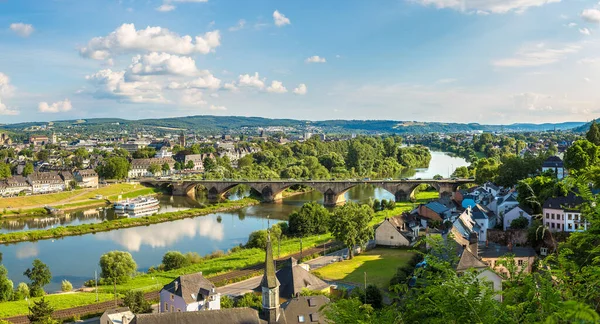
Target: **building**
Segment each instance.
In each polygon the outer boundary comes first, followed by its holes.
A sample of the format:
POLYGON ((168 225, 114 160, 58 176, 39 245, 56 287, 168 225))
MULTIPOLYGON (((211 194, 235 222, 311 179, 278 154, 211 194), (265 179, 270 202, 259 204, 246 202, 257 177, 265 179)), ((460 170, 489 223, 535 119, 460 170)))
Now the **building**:
POLYGON ((502 290, 502 283, 503 279, 485 263, 479 258, 478 251, 478 239, 475 234, 471 238, 470 244, 463 247, 458 264, 457 263, 456 270, 457 274, 460 275, 473 268, 477 273, 476 278, 485 282, 490 285, 492 289, 499 293, 494 297, 499 301, 503 300, 500 293, 502 290))
POLYGON ((50 172, 35 172, 29 175, 27 178, 32 187, 32 191, 34 194, 43 193, 62 191, 65 189, 65 185, 64 181, 56 171, 52 171, 50 172))
POLYGON ((128 324, 133 322, 135 316, 128 307, 122 307, 120 308, 108 309, 101 315, 99 323, 104 324, 128 324))
POLYGON ((95 170, 91 169, 85 169, 83 170, 78 170, 74 172, 74 176, 76 180, 79 187, 86 188, 98 188, 98 175, 95 170))
POLYGON ((583 198, 577 196, 573 193, 569 193, 566 197, 556 197, 547 199, 543 205, 543 219, 544 225, 552 231, 562 231, 569 232, 582 231, 587 229, 588 224, 578 208, 583 202, 583 198))
POLYGON ((184 132, 181 132, 180 136, 179 137, 179 145, 184 148, 186 147, 186 138, 184 132))
POLYGON ((12 143, 12 141, 8 135, 9 134, 4 133, 0 133, 0 146, 10 146, 12 143))
POLYGON ((167 147, 163 147, 158 151, 157 151, 154 157, 157 158, 169 158, 173 156, 173 154, 167 147))
POLYGON ((150 172, 149 169, 151 165, 157 165, 160 170, 156 175, 166 175, 170 174, 170 172, 163 172, 162 167, 165 163, 168 165, 170 170, 174 170, 175 159, 168 157, 170 158, 157 158, 135 159, 131 160, 131 168, 128 172, 128 178, 147 177, 156 176, 150 172))
POLYGON ((542 172, 551 171, 553 172, 558 179, 562 179, 566 176, 568 175, 568 174, 564 167, 564 164, 561 158, 557 156, 551 156, 543 162, 542 168, 542 172))
POLYGON ((509 228, 512 221, 520 217, 525 217, 531 224, 531 219, 532 217, 529 212, 525 211, 523 207, 519 206, 516 206, 506 212, 503 217, 503 230, 505 231, 509 228))
POLYGON ((32 193, 32 187, 25 177, 21 176, 13 176, 4 180, 0 180, 0 196, 13 196, 18 195, 23 192, 23 193, 30 194, 32 193))
POLYGON ((394 216, 396 217, 387 218, 379 224, 379 225, 375 230, 375 240, 377 245, 386 246, 398 247, 399 246, 409 246, 413 240, 413 236, 412 232, 407 231, 407 227, 402 217, 403 216, 394 216))
POLYGON ((193 154, 187 155, 179 154, 174 157, 183 167, 187 169, 187 165, 191 162, 194 166, 191 170, 200 172, 204 172, 204 167, 203 162, 205 158, 209 158, 214 159, 213 153, 206 153, 204 154, 193 154))
POLYGON ((292 257, 287 261, 285 266, 276 272, 276 277, 280 284, 279 289, 279 297, 285 299, 290 299, 299 296, 303 289, 307 289, 311 291, 329 293, 330 291, 330 285, 311 273, 304 266, 297 263, 297 260, 292 257))
POLYGON ((487 208, 477 204, 474 208, 468 209, 464 212, 470 213, 471 218, 478 226, 479 230, 478 235, 480 241, 487 241, 487 230, 495 227, 497 218, 495 214, 487 208))
POLYGON ((35 145, 33 146, 38 146, 45 145, 49 143, 49 138, 46 136, 30 136, 29 139, 29 143, 35 145))
POLYGON ((443 222, 444 220, 449 218, 451 214, 451 210, 444 205, 436 201, 425 204, 421 204, 418 208, 418 215, 431 221, 436 221, 443 222))
POLYGON ((122 148, 126 150, 130 153, 136 152, 138 150, 147 147, 150 143, 146 141, 129 141, 120 145, 121 147, 122 148))
POLYGON ((160 292, 160 302, 159 304, 161 313, 170 312, 180 312, 212 310, 216 310, 220 309, 220 294, 216 292, 216 288, 214 284, 202 276, 201 272, 193 274, 182 275, 163 287, 160 292))
MULTIPOLYGON (((206 323, 241 324, 264 324, 264 321, 261 320, 257 311, 251 308, 229 308, 231 309, 211 310, 196 312, 184 312, 141 314, 136 315, 131 324, 187 324, 206 323)), ((99 323, 104 324, 104 322, 99 323)))
POLYGON ((534 262, 537 255, 535 251, 532 247, 513 247, 512 242, 507 246, 502 246, 497 244, 487 243, 483 246, 480 246, 478 254, 482 261, 497 273, 502 274, 506 277, 510 276, 508 269, 497 261, 511 254, 513 256, 516 267, 516 271, 521 272, 530 273, 534 262))
POLYGON ((65 186, 65 188, 71 188, 71 185, 74 180, 76 182, 74 175, 69 171, 62 171, 59 173, 64 182, 65 186))
POLYGON ((281 305, 283 310, 287 324, 304 323, 321 323, 319 324, 331 323, 325 317, 320 314, 321 308, 330 302, 329 298, 321 295, 315 296, 298 296, 293 298, 281 305))

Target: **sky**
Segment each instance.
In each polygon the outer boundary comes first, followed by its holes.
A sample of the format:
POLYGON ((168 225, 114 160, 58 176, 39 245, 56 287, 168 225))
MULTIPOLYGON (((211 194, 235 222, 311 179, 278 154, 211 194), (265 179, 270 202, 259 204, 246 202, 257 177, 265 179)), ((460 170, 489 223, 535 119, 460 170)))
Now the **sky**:
POLYGON ((600 2, 584 0, 147 0, 0 0, 0 123, 107 117, 134 119, 202 115, 227 115, 316 120, 335 119, 381 119, 494 124, 587 121, 600 116, 600 2))

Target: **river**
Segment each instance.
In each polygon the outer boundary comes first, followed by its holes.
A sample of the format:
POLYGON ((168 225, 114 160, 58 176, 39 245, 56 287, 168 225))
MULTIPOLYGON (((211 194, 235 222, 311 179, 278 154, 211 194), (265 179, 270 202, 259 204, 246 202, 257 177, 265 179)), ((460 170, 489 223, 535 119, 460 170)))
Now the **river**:
MULTIPOLYGON (((44 287, 48 291, 59 291, 61 281, 66 278, 76 287, 82 286, 83 282, 94 277, 94 271, 98 270, 98 260, 103 253, 114 250, 129 251, 133 256, 140 271, 145 271, 151 266, 160 264, 163 254, 168 251, 195 252, 203 256, 217 250, 225 251, 239 244, 245 244, 250 233, 267 227, 267 215, 273 222, 286 220, 289 213, 310 201, 322 201, 322 194, 314 191, 289 197, 279 203, 251 206, 230 212, 219 213, 146 226, 122 229, 86 235, 65 237, 60 239, 25 242, 1 246, 0 251, 3 255, 3 263, 8 269, 10 278, 16 287, 19 282, 28 282, 22 274, 31 264, 34 259, 38 258, 48 265, 53 275, 52 282, 44 287)), ((111 210, 102 210, 92 209, 69 214, 60 218, 47 220, 43 222, 31 220, 10 220, 11 225, 2 223, 2 232, 27 229, 44 228, 69 224, 72 225, 110 220, 115 217, 111 210)), ((449 166, 457 167, 469 165, 464 159, 453 157, 441 152, 432 152, 432 157, 429 168, 416 170, 411 178, 431 178, 436 174, 447 176, 449 166)), ((383 199, 393 199, 394 195, 384 190, 368 185, 360 185, 346 192, 347 199, 366 203, 370 198, 383 199)), ((205 202, 204 197, 194 200, 183 197, 162 196, 161 201, 161 212, 190 208, 205 202)))

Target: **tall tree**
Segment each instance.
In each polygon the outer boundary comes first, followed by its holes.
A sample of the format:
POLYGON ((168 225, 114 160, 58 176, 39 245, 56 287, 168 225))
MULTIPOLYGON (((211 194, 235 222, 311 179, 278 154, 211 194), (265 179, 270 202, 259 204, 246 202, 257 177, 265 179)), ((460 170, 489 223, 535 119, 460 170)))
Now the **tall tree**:
POLYGON ((354 202, 350 202, 335 209, 331 218, 330 226, 330 230, 333 236, 339 241, 343 242, 348 249, 348 253, 350 260, 353 256, 353 246, 366 244, 373 236, 373 230, 369 223, 373 217, 373 209, 366 205, 360 205, 354 202))
POLYGON ((126 158, 118 156, 112 156, 114 157, 107 158, 104 163, 97 167, 96 171, 100 177, 108 179, 123 179, 127 178, 129 169, 130 169, 130 164, 126 158))
POLYGON ((51 318, 52 312, 53 314, 54 309, 43 296, 39 301, 34 301, 34 305, 29 308, 30 315, 28 315, 28 318, 31 323, 40 324, 52 324, 58 322, 51 318))
POLYGON ((116 284, 128 281, 135 272, 137 268, 137 265, 129 252, 117 251, 112 251, 106 253, 101 256, 99 263, 101 270, 101 277, 111 280, 116 284))
POLYGON ((300 210, 292 212, 289 216, 288 225, 290 234, 297 236, 304 236, 314 234, 327 233, 330 220, 330 212, 320 204, 315 202, 310 202, 303 205, 300 210))
POLYGON ((26 177, 34 172, 34 167, 32 163, 31 162, 27 162, 22 172, 22 174, 25 178, 26 177))
POLYGON ((571 145, 567 150, 565 154, 564 159, 565 167, 571 170, 576 172, 587 168, 597 163, 599 154, 599 147, 595 144, 587 140, 578 140, 571 145))
POLYGON ((38 296, 43 294, 43 286, 51 282, 52 276, 51 272, 48 266, 38 259, 34 259, 32 268, 28 268, 23 274, 25 276, 29 278, 31 282, 30 285, 30 289, 32 296, 38 296))
POLYGON ((600 127, 596 122, 596 120, 593 120, 587 133, 586 134, 586 139, 592 143, 596 145, 600 145, 600 127))
POLYGON ((13 283, 8 277, 8 272, 6 268, 2 265, 0 265, 0 302, 3 301, 10 301, 12 297, 13 293, 13 287, 14 287, 13 283))

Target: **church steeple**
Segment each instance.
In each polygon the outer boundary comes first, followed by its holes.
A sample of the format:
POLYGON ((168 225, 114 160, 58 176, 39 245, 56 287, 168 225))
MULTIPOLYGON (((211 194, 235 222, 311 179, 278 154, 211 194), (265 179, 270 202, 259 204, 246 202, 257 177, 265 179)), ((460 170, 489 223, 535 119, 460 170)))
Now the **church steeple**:
POLYGON ((276 276, 275 269, 275 264, 273 259, 272 246, 270 238, 270 232, 267 235, 265 264, 265 271, 261 283, 262 297, 263 319, 271 323, 276 323, 279 319, 279 288, 280 284, 276 276))

